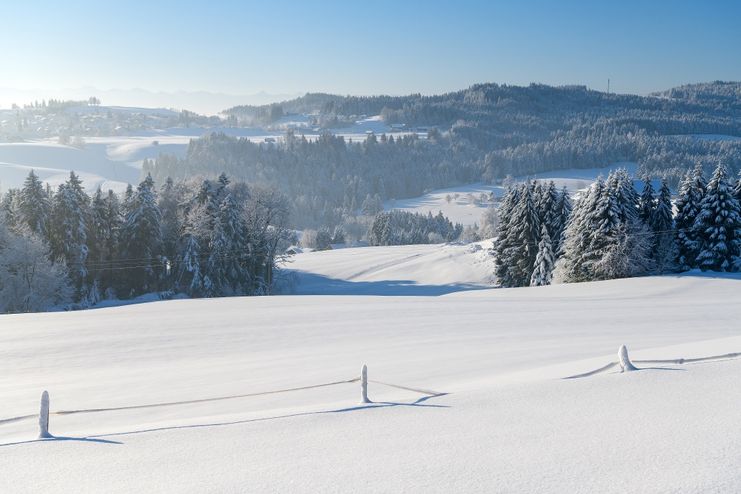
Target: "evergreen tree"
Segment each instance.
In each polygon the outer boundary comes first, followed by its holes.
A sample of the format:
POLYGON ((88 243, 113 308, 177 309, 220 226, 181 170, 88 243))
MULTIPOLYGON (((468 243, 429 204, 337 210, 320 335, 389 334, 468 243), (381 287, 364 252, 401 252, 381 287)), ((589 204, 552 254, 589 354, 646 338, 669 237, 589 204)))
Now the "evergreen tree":
POLYGON ((201 272, 201 265, 198 241, 194 234, 186 230, 182 240, 183 247, 177 263, 178 269, 178 274, 177 278, 179 287, 191 296, 201 296, 204 292, 203 278, 201 272))
POLYGON ((541 239, 538 247, 538 251, 536 257, 534 270, 531 277, 530 286, 539 286, 550 285, 552 278, 552 274, 555 263, 555 258, 548 230, 544 224, 541 229, 541 239))
POLYGON ((29 228, 31 232, 38 234, 43 237, 47 237, 49 219, 51 206, 50 200, 42 182, 32 170, 26 179, 20 193, 19 215, 22 222, 29 228))
POLYGON ((512 220, 512 213, 519 200, 520 195, 522 190, 522 186, 511 184, 507 188, 504 196, 499 208, 499 221, 497 229, 497 237, 494 244, 495 266, 495 275, 499 283, 503 286, 511 286, 511 278, 509 272, 513 265, 508 258, 510 252, 513 247, 509 233, 512 220))
POLYGON ((122 220, 120 210, 120 202, 118 196, 110 190, 104 195, 99 187, 92 199, 90 215, 91 219, 90 230, 91 230, 90 255, 91 273, 101 294, 107 292, 114 287, 114 282, 117 273, 113 269, 118 256, 118 250, 122 220))
POLYGON ((89 252, 88 243, 88 211, 89 199, 82 186, 82 182, 75 173, 71 172, 68 180, 59 186, 53 200, 52 221, 50 231, 50 242, 52 259, 56 260, 61 259, 66 263, 74 290, 75 299, 79 301, 85 299, 89 293, 87 261, 89 252))
POLYGON ((705 193, 707 185, 704 179, 701 165, 697 165, 693 170, 685 175, 680 185, 679 192, 676 202, 677 213, 675 222, 677 233, 677 268, 684 271, 698 267, 696 260, 700 247, 700 238, 699 231, 695 224, 700 210, 700 205, 705 193))
POLYGON ((540 239, 540 220, 535 204, 535 185, 532 183, 524 185, 517 204, 512 211, 507 234, 507 241, 510 246, 505 253, 504 261, 509 267, 506 278, 499 282, 504 286, 528 286, 533 272, 540 239))
POLYGON ((572 213, 573 206, 570 195, 565 185, 561 191, 556 205, 556 209, 558 218, 558 229, 551 235, 553 250, 556 255, 560 254, 565 231, 572 213))
POLYGON ((123 256, 131 266, 127 269, 126 280, 127 296, 148 292, 156 289, 163 270, 162 260, 161 213, 157 204, 156 194, 152 178, 148 175, 139 185, 129 201, 128 206, 129 210, 124 222, 121 236, 123 256))
POLYGON ((676 234, 673 215, 671 199, 671 192, 668 185, 663 179, 661 186, 652 220, 651 226, 653 233, 653 259, 658 273, 663 273, 671 271, 675 268, 675 260, 677 255, 676 234))
POLYGON ((159 197, 158 206, 161 212, 162 242, 163 240, 163 254, 166 258, 171 260, 175 259, 180 235, 181 223, 179 212, 178 192, 175 187, 174 181, 169 176, 159 191, 159 197))
POLYGON ((728 173, 725 165, 719 163, 707 187, 706 193, 700 205, 700 211, 696 219, 695 225, 698 230, 700 242, 700 249, 697 259, 698 266, 704 271, 709 270, 725 272, 739 269, 741 261, 741 207, 736 199, 728 182, 728 173))
POLYGON ((643 179, 643 189, 640 195, 639 204, 639 217, 646 225, 650 225, 653 217, 656 206, 655 192, 650 177, 646 176, 643 179))

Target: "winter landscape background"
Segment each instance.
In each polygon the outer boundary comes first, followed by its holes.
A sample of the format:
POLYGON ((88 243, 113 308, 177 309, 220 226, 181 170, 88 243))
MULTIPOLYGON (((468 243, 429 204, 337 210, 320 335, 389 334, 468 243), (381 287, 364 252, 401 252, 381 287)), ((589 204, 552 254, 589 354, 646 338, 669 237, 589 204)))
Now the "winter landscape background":
POLYGON ((465 7, 442 2, 360 5, 241 2, 114 5, 81 0, 65 7, 8 2, 0 11, 10 21, 0 33, 0 45, 8 47, 0 93, 0 492, 733 492, 741 490, 737 378, 741 355, 741 76, 737 59, 739 7, 732 3, 645 5, 465 2, 465 7))

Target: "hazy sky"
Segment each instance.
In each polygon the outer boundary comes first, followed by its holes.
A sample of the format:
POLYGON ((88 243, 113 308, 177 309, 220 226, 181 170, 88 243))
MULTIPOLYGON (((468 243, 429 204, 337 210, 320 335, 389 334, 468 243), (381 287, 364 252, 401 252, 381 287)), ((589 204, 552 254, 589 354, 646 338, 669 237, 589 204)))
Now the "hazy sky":
POLYGON ((369 1, 136 1, 49 1, 3 0, 0 10, 0 48, 0 87, 47 90, 91 86, 102 89, 141 88, 158 91, 199 90, 237 94, 319 91, 361 94, 381 93, 402 94, 413 92, 431 93, 464 88, 475 82, 581 84, 604 90, 608 76, 617 92, 644 93, 688 82, 741 79, 741 2, 580 1, 369 1))

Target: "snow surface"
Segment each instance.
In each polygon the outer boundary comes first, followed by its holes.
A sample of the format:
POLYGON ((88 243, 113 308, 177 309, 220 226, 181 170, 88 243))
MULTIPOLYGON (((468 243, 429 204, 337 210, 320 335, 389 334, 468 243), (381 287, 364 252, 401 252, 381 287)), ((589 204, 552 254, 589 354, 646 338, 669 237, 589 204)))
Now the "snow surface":
POLYGON ((345 248, 332 251, 305 252, 296 255, 284 266, 294 278, 293 294, 368 295, 440 295, 453 292, 476 289, 491 288, 494 281, 493 274, 494 267, 490 240, 471 244, 443 244, 345 248))
MULTIPOLYGON (((52 410, 122 406, 223 396, 357 378, 362 363, 368 363, 370 379, 449 394, 431 397, 370 382, 369 394, 375 405, 359 405, 360 385, 353 383, 282 394, 177 406, 51 417, 50 432, 60 439, 36 442, 37 420, 0 423, 0 492, 587 492, 733 492, 741 489, 738 405, 741 395, 737 382, 741 360, 689 365, 662 365, 626 374, 609 373, 572 381, 558 379, 615 361, 618 345, 627 344, 633 359, 704 356, 741 350, 740 277, 689 276, 658 277, 532 288, 475 290, 439 296, 283 296, 170 301, 78 312, 0 316, 0 419, 37 412, 42 390, 49 390, 52 410)), ((352 249, 329 253, 339 257, 352 249)))

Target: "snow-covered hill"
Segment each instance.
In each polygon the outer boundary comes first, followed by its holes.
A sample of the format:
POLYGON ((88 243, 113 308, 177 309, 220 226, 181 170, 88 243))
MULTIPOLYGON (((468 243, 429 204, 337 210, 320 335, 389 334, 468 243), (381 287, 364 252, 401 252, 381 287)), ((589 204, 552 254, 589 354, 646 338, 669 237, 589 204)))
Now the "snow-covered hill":
MULTIPOLYGON (((619 344, 628 344, 634 358, 689 357, 740 351, 741 281, 739 277, 695 276, 645 278, 536 288, 476 290, 431 297, 285 296, 172 301, 80 312, 0 316, 0 492, 204 492, 378 492, 401 491, 450 492, 732 492, 741 489, 738 405, 741 395, 736 380, 741 364, 738 360, 689 365, 661 365, 626 375, 610 373, 570 381, 558 378, 599 367, 612 360, 619 344), (61 439, 33 443, 37 427, 33 420, 5 422, 1 419, 35 413, 42 389, 49 389, 53 411, 126 406, 244 394, 346 380, 357 376, 361 363, 368 363, 371 380, 448 394, 432 396, 370 382, 371 405, 360 405, 357 382, 285 393, 163 407, 51 416, 51 432, 61 439)), ((337 276, 346 269, 338 261, 337 276)))

